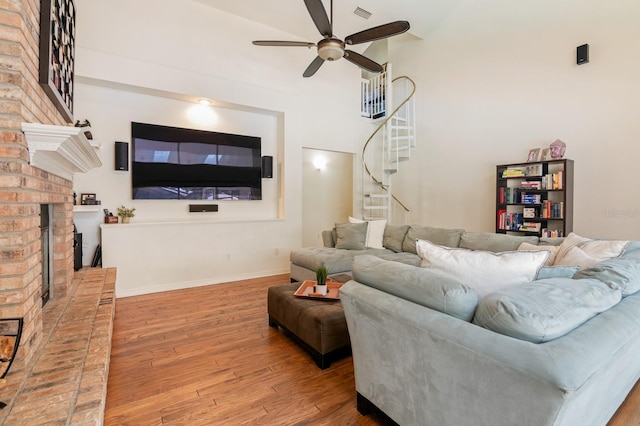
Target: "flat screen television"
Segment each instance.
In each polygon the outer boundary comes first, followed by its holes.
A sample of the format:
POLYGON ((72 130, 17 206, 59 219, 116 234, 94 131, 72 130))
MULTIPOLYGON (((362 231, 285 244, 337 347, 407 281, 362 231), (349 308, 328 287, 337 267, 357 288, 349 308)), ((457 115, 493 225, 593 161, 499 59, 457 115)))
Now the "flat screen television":
POLYGON ((198 200, 261 200, 261 138, 257 137, 131 122, 132 140, 132 162, 131 167, 133 199, 175 199, 198 200))

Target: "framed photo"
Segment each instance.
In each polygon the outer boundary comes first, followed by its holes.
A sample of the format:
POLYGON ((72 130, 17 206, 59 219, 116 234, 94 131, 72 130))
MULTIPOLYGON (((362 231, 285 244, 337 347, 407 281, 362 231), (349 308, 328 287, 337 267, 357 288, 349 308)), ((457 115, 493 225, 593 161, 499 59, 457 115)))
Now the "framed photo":
POLYGON ((543 148, 541 151, 540 157, 540 161, 547 161, 551 160, 551 155, 550 148, 543 148))
POLYGON ((73 121, 74 81, 75 37, 76 27, 75 29, 76 12, 73 0, 41 0, 39 54, 39 75, 38 80, 44 91, 68 123, 73 121))
POLYGON ((540 153, 540 148, 535 148, 530 150, 528 155, 527 162, 533 162, 538 161, 540 153))
POLYGON ((96 194, 94 193, 82 193, 81 196, 81 205, 95 205, 96 203, 96 194))

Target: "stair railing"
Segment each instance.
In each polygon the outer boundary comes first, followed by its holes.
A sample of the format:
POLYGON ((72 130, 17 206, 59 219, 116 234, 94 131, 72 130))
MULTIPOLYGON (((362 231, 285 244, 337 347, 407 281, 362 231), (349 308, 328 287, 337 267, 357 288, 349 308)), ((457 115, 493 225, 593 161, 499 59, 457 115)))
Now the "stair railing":
MULTIPOLYGON (((363 168, 366 173, 374 184, 379 185, 384 191, 388 191, 388 185, 385 185, 382 181, 372 174, 372 173, 366 162, 366 152, 367 148, 379 131, 383 129, 385 126, 401 109, 413 96, 415 94, 416 88, 415 82, 409 77, 405 76, 400 76, 392 79, 392 84, 397 81, 404 79, 411 83, 412 87, 411 91, 403 101, 389 114, 383 120, 369 137, 363 146, 362 155, 363 168)), ((409 208, 392 193, 391 196, 395 202, 405 210, 405 212, 410 212, 409 208)))

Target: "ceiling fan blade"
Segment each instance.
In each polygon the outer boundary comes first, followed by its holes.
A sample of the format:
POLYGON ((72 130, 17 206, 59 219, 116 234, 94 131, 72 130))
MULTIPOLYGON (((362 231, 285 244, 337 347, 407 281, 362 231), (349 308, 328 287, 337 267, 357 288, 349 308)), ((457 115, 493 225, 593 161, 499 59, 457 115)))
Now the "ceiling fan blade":
POLYGON ((345 44, 351 45, 363 43, 377 40, 401 34, 407 31, 410 27, 409 22, 405 21, 396 21, 394 22, 371 28, 351 35, 345 38, 345 44))
POLYGON ((305 0, 305 4, 312 19, 317 28, 322 35, 329 38, 332 37, 332 28, 325 9, 323 5, 322 0, 305 0))
POLYGON ((309 77, 313 76, 324 62, 324 61, 321 57, 317 56, 307 68, 303 74, 303 77, 309 77))
POLYGON ((280 46, 303 47, 309 47, 307 48, 315 47, 317 44, 309 42, 287 41, 282 41, 262 40, 252 41, 252 44, 260 46, 280 46))
POLYGON ((379 64, 368 58, 356 52, 348 50, 345 50, 344 54, 344 58, 358 66, 371 72, 378 73, 383 71, 383 67, 379 64))

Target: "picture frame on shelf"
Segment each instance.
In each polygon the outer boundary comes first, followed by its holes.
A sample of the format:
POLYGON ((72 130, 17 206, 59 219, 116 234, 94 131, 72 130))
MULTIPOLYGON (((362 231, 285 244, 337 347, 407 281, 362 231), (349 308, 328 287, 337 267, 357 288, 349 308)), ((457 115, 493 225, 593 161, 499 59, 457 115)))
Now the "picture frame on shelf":
POLYGON ((534 148, 530 150, 528 155, 527 162, 534 162, 538 161, 540 154, 540 148, 534 148))
POLYGON ((552 159, 551 156, 550 148, 542 148, 540 154, 540 161, 549 161, 552 159))
POLYGON ((81 205, 95 205, 96 203, 96 194, 94 193, 82 193, 81 196, 81 205))
POLYGON ((73 121, 74 85, 76 14, 74 0, 42 0, 40 13, 39 68, 38 81, 41 86, 56 108, 68 123, 73 121))

